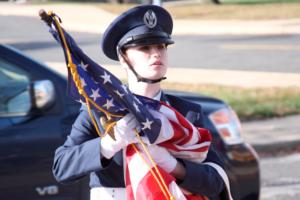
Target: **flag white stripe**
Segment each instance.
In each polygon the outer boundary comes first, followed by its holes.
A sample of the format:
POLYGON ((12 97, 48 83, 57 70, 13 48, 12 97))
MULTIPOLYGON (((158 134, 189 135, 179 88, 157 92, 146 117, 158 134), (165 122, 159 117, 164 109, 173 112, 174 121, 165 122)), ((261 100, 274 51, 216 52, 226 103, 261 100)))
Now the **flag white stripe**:
MULTIPOLYGON (((182 125, 179 121, 174 111, 166 106, 162 105, 160 109, 160 112, 164 114, 168 119, 173 121, 178 124, 182 125)), ((200 138, 199 139, 198 129, 191 123, 187 120, 185 121, 189 124, 189 128, 192 128, 192 136, 190 140, 185 144, 182 146, 187 146, 192 145, 198 142, 200 138)), ((190 133, 188 129, 182 126, 181 126, 185 134, 185 135, 189 135, 190 133)), ((178 142, 180 142, 179 140, 178 142)))
POLYGON ((140 182, 149 171, 149 169, 147 165, 137 152, 135 153, 130 160, 129 164, 128 162, 128 170, 135 173, 129 173, 132 186, 133 193, 136 200, 136 193, 140 182), (138 166, 138 171, 137 169, 138 166))
POLYGON ((194 150, 208 146, 206 147, 209 147, 211 143, 212 142, 204 142, 200 144, 191 144, 191 146, 187 146, 185 147, 178 145, 173 145, 179 150, 183 150, 181 151, 188 150, 194 150))
POLYGON ((181 146, 188 146, 196 144, 199 140, 200 135, 197 128, 195 127, 189 122, 189 125, 192 129, 192 136, 188 142, 181 146))
POLYGON ((167 115, 167 118, 179 124, 179 122, 174 111, 173 111, 169 108, 163 105, 161 106, 159 111, 165 115, 166 117, 167 115))
POLYGON ((152 115, 156 118, 160 119, 160 120, 162 124, 160 132, 157 139, 156 138, 155 144, 158 144, 166 141, 174 137, 174 131, 172 126, 170 122, 166 116, 159 112, 154 110, 149 110, 152 115))
POLYGON ((170 151, 171 154, 177 158, 180 158, 185 160, 189 160, 197 163, 201 163, 205 160, 207 156, 207 152, 189 152, 188 155, 185 151, 185 153, 176 152, 170 151))
POLYGON ((169 190, 172 195, 173 193, 174 198, 177 200, 186 200, 186 199, 182 191, 177 184, 173 181, 169 184, 169 190))

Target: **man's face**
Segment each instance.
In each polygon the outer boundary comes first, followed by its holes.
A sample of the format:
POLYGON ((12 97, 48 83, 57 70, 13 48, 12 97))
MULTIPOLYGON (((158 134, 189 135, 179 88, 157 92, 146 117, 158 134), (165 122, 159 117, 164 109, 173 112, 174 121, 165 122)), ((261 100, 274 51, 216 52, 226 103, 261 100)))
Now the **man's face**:
POLYGON ((142 46, 130 47, 126 50, 126 55, 128 59, 128 60, 132 66, 138 74, 145 78, 152 79, 157 79, 162 77, 165 76, 167 69, 168 62, 167 55, 167 48, 165 44, 156 44, 152 45, 146 45, 142 46))

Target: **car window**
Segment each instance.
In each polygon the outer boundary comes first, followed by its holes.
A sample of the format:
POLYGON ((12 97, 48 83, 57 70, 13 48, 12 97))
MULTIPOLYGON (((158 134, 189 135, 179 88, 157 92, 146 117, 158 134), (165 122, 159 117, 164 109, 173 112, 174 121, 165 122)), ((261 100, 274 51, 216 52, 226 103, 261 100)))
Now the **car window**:
POLYGON ((15 65, 4 60, 0 58, 0 117, 17 116, 23 116, 27 114, 31 108, 31 103, 29 87, 29 76, 26 72, 15 65))

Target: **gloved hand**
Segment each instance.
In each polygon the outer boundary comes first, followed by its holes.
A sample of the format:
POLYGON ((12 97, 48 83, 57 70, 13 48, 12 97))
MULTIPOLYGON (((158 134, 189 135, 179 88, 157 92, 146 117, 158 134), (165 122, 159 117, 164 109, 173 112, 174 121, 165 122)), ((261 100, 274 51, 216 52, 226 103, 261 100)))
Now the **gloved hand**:
POLYGON ((138 141, 137 137, 136 137, 134 129, 139 128, 139 124, 133 114, 129 113, 126 115, 117 122, 113 129, 114 129, 115 140, 108 134, 104 136, 101 140, 100 145, 101 152, 104 157, 108 159, 109 159, 115 155, 115 153, 116 153, 128 145, 133 143, 137 143, 138 141))
MULTIPOLYGON (((172 156, 166 148, 158 146, 159 145, 148 145, 147 148, 151 156, 155 163, 167 172, 169 173, 173 171, 175 168, 177 164, 177 162, 176 158, 172 156)), ((143 155, 146 159, 147 158, 145 153, 143 153, 143 155)))

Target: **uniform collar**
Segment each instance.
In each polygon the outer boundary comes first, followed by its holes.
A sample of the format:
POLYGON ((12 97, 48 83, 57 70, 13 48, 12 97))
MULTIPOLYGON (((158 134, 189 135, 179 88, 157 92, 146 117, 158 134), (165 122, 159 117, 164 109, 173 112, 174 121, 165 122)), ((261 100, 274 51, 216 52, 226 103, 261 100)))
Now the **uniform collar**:
POLYGON ((164 102, 168 105, 170 105, 170 102, 169 102, 167 97, 161 89, 159 92, 153 99, 158 100, 164 102))
POLYGON ((160 90, 152 99, 160 101, 162 96, 162 91, 160 90))

